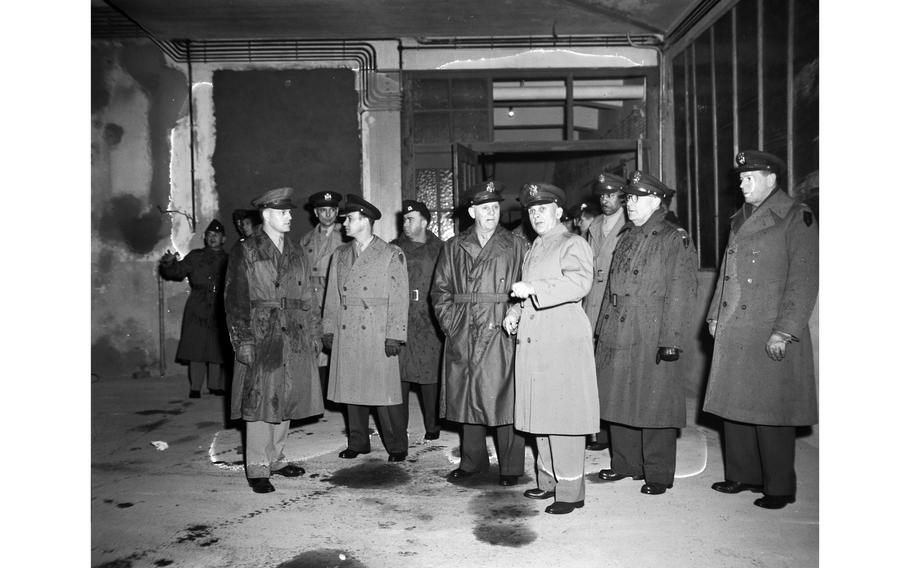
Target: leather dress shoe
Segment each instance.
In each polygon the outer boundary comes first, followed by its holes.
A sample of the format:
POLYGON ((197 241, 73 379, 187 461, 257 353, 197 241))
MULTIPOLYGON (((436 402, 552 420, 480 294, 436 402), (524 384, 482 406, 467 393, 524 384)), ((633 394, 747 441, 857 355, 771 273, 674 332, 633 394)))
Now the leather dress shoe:
POLYGON ((194 399, 196 399, 201 398, 201 394, 199 390, 190 390, 189 393, 189 398, 194 399))
POLYGON ((545 508, 545 513, 556 514, 565 514, 570 513, 577 508, 582 508, 584 505, 584 500, 573 502, 563 502, 557 501, 545 508))
POLYGON ((543 500, 555 497, 555 491, 551 490, 544 490, 539 488, 527 489, 523 494, 526 498, 543 500))
POLYGON ((672 488, 672 484, 668 485, 655 482, 644 484, 641 488, 641 493, 651 495, 659 495, 665 493, 667 489, 672 488))
POLYGON ((512 486, 517 485, 519 476, 517 475, 500 475, 500 480, 499 482, 501 486, 512 486))
POLYGON ((761 492, 763 486, 742 483, 737 481, 724 481, 720 482, 716 482, 711 485, 711 488, 716 491, 728 494, 736 494, 744 491, 761 492))
POLYGON ((370 451, 362 452, 350 449, 346 449, 339 453, 338 457, 344 459, 352 459, 362 454, 368 454, 370 451))
POLYGON ((611 469, 603 469, 598 473, 598 477, 602 480, 612 482, 631 477, 634 480, 644 480, 644 475, 632 476, 624 474, 620 474, 615 472, 611 469))
POLYGON ((449 473, 447 477, 451 479, 463 479, 472 476, 477 472, 471 472, 458 468, 453 470, 449 473))
POLYGON ((404 461, 407 456, 407 452, 394 452, 389 453, 388 462, 400 462, 404 461))
POLYGON ((603 451, 609 447, 609 443, 597 442, 591 442, 586 445, 586 450, 593 451, 603 451))
POLYGON ((286 477, 296 477, 305 474, 304 468, 291 464, 289 464, 279 469, 272 471, 272 474, 280 475, 286 477))
POLYGON ((268 478, 250 478, 248 482, 250 486, 255 493, 268 493, 276 491, 274 487, 270 482, 268 478))
POLYGON ((784 508, 787 504, 795 503, 795 495, 785 495, 781 496, 775 495, 764 495, 764 496, 754 501, 754 504, 759 507, 767 509, 779 509, 784 508))
POLYGON ((426 434, 425 432, 424 439, 427 440, 435 440, 439 439, 440 435, 440 432, 431 433, 427 432, 426 434))

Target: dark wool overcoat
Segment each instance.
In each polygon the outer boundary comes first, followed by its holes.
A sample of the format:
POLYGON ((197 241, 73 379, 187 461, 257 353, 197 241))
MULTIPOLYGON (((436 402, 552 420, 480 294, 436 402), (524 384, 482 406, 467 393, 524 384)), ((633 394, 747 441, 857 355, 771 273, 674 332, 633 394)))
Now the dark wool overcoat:
POLYGON ((280 422, 285 420, 305 418, 323 413, 322 393, 316 365, 321 328, 318 302, 308 281, 309 267, 300 245, 286 238, 281 252, 266 233, 262 232, 237 244, 231 251, 225 287, 225 304, 231 341, 236 352, 242 344, 253 345, 254 358, 251 367, 236 361, 232 388, 231 417, 252 421, 280 422))
POLYGON ((521 272, 522 280, 533 287, 535 294, 510 308, 510 313, 519 317, 515 369, 515 429, 537 434, 582 435, 598 431, 600 423, 597 386, 591 328, 580 302, 591 287, 593 268, 592 250, 583 238, 567 231, 560 222, 552 229, 536 239, 525 257, 521 272))
POLYGON ((166 279, 178 281, 188 278, 191 291, 184 307, 180 338, 175 359, 179 363, 200 362, 223 363, 226 355, 231 353, 224 313, 223 295, 225 275, 228 262, 228 254, 222 250, 217 251, 207 248, 191 250, 183 260, 169 264, 160 265, 160 274, 166 279))
POLYGON ((398 357, 401 377, 402 381, 426 384, 438 383, 440 370, 443 335, 437 323, 430 301, 430 291, 437 260, 444 244, 436 235, 428 231, 425 243, 419 243, 404 236, 392 242, 403 250, 407 263, 409 295, 408 329, 407 340, 398 357))
POLYGON ((437 319, 445 335, 442 377, 440 384, 440 416, 451 421, 492 426, 514 423, 514 339, 504 332, 501 325, 510 303, 509 294, 512 284, 519 280, 520 268, 526 246, 522 240, 500 225, 482 249, 473 226, 446 242, 438 262, 431 295, 437 319))
POLYGON ((400 404, 402 400, 398 356, 388 357, 385 352, 385 339, 405 341, 407 337, 408 305, 408 282, 406 260, 400 248, 374 236, 365 250, 355 254, 356 240, 339 246, 333 255, 328 278, 323 316, 324 333, 334 334, 327 397, 335 402, 360 405, 383 406, 400 404))
POLYGON ((717 320, 714 350, 703 410, 730 420, 767 425, 809 425, 818 423, 817 397, 812 344, 808 324, 818 296, 818 227, 810 209, 806 205, 796 202, 783 191, 776 189, 747 219, 743 208, 733 215, 731 233, 707 319, 717 320), (799 340, 788 344, 783 361, 774 361, 765 353, 765 344, 774 330, 792 334, 799 340))
MULTIPOLYGON (((602 419, 634 427, 659 428, 683 428, 686 422, 684 366, 678 361, 656 363, 658 347, 682 347, 686 340, 686 332, 692 328, 696 295, 696 251, 686 232, 665 219, 666 210, 662 205, 642 226, 637 227, 630 222, 624 226, 611 265, 607 292, 598 322, 598 341, 595 352, 602 419)), ((692 356, 685 349, 681 357, 692 356)))

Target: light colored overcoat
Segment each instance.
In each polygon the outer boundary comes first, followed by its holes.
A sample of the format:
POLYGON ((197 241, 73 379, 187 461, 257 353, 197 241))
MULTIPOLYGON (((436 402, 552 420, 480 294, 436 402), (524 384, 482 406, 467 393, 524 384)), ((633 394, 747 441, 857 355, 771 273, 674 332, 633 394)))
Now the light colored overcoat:
POLYGON ((591 327, 580 302, 591 287, 593 268, 592 250, 582 237, 569 233, 560 222, 552 229, 535 240, 522 265, 522 279, 533 287, 535 294, 510 308, 509 312, 519 317, 516 351, 515 374, 515 429, 536 434, 582 435, 599 431, 598 395, 591 327))
POLYGON ((341 403, 376 406, 401 404, 401 390, 398 357, 385 355, 385 339, 405 341, 407 337, 408 303, 408 282, 405 256, 400 248, 375 236, 364 251, 355 254, 356 240, 343 244, 334 251, 329 273, 323 317, 323 331, 334 335, 329 376, 327 399, 341 403))
POLYGON ((591 289, 583 303, 585 312, 589 319, 592 329, 596 328, 596 322, 606 289, 611 261, 618 239, 619 233, 625 223, 625 213, 620 211, 616 213, 619 217, 611 229, 604 236, 603 229, 607 220, 606 215, 601 214, 594 220, 588 230, 587 241, 594 253, 594 274, 591 289))
POLYGON ((717 320, 714 350, 703 410, 730 420, 767 425, 810 425, 818 422, 817 398, 812 345, 808 322, 818 296, 818 227, 809 207, 795 201, 781 190, 776 190, 747 219, 742 208, 732 218, 732 230, 707 318, 717 320), (788 344, 783 361, 774 361, 765 352, 766 341, 775 329, 794 335, 799 341, 788 344))

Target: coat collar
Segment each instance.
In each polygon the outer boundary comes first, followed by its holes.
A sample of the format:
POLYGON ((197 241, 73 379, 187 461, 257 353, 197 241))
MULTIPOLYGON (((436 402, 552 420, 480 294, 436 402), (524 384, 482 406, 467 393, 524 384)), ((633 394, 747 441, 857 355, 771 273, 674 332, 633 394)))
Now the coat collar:
POLYGON ((668 211, 664 205, 660 205, 658 209, 653 212, 651 216, 642 226, 638 227, 629 219, 619 232, 621 233, 638 230, 646 233, 651 231, 664 222, 666 216, 668 211))
POLYGON ((744 218, 746 213, 743 206, 731 217, 731 228, 740 227, 732 231, 736 234, 754 233, 777 223, 786 216, 795 204, 795 200, 781 189, 776 189, 771 195, 754 210, 748 218, 737 223, 737 217, 744 218))
POLYGON ((473 225, 462 232, 456 237, 459 246, 475 258, 486 257, 508 249, 509 238, 514 237, 510 232, 498 224, 486 246, 481 247, 473 225))

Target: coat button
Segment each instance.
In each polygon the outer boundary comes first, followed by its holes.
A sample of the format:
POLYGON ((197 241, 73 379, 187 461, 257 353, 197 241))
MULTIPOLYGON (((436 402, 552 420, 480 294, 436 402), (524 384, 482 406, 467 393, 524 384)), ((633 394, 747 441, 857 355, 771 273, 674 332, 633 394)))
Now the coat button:
POLYGON ((344 288, 343 286, 343 291, 347 291, 346 285, 344 288))
POLYGON ((363 325, 360 327, 364 330, 366 329, 365 325, 363 325))
POLYGON ((741 304, 741 309, 744 310, 748 309, 747 308, 747 307, 744 303, 742 306, 741 304))
POLYGON ((728 249, 728 254, 731 255, 735 253, 734 249, 728 249))
POLYGON ((343 309, 346 310, 348 309, 348 306, 344 305, 346 306, 343 306, 343 309))
POLYGON ((625 320, 625 316, 621 316, 620 318, 620 322, 624 322, 625 320))
POLYGON ((346 329, 346 325, 343 324, 341 327, 342 329, 346 329))
POLYGON ((529 343, 531 342, 531 338, 529 336, 527 339, 528 344, 529 343))
POLYGON ((287 330, 287 328, 283 326, 282 325, 281 330, 282 332, 286 332, 287 330))
POLYGON ((724 276, 724 280, 727 281, 731 278, 728 276, 724 276))
POLYGON ((746 282, 751 284, 753 280, 751 279, 753 278, 749 278, 746 280, 748 281, 746 282))
POLYGON ((633 269, 633 274, 637 275, 639 271, 637 270, 639 269, 635 269, 634 271, 633 269))
POLYGON ((530 317, 530 319, 534 319, 535 315, 536 314, 531 314, 530 317))
POLYGON ((728 307, 726 306, 728 305, 726 301, 724 301, 723 303, 722 301, 722 306, 724 307, 728 307))

